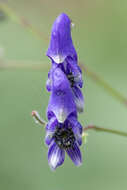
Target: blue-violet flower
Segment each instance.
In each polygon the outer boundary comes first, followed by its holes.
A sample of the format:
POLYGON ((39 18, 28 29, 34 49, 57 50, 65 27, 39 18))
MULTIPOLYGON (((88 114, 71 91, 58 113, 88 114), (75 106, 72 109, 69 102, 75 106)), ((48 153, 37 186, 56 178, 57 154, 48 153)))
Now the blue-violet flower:
POLYGON ((82 157, 79 146, 80 147, 82 143, 82 126, 78 121, 78 117, 77 112, 83 112, 84 99, 82 93, 80 89, 83 85, 82 77, 82 73, 80 68, 78 65, 78 59, 77 54, 72 41, 71 34, 71 21, 66 14, 62 13, 63 14, 59 15, 53 25, 50 43, 47 53, 47 56, 52 60, 52 66, 48 74, 48 79, 46 85, 48 91, 50 91, 50 97, 47 112, 48 123, 46 127, 46 131, 45 142, 48 146, 48 161, 51 169, 55 170, 59 166, 63 164, 65 157, 65 151, 77 167, 80 166, 82 162, 82 157))

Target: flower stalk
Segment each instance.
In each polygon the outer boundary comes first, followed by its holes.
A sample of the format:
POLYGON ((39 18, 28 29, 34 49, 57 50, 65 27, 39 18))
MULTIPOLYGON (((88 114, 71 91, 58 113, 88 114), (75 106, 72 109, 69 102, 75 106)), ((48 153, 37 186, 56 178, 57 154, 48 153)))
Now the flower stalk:
POLYGON ((41 125, 46 126, 47 122, 41 118, 38 112, 36 111, 32 111, 32 116, 36 124, 40 124, 41 125))
POLYGON ((84 132, 88 130, 93 130, 97 132, 101 132, 113 134, 125 137, 127 137, 127 132, 125 132, 118 130, 111 129, 107 128, 99 127, 95 125, 89 125, 85 127, 84 126, 84 130, 83 128, 84 132))
POLYGON ((71 33, 71 21, 69 17, 65 13, 61 13, 56 19, 52 27, 50 41, 48 49, 46 54, 49 58, 51 62, 51 69, 49 70, 48 77, 46 85, 47 90, 50 94, 49 102, 47 109, 47 116, 48 122, 46 126, 46 131, 45 142, 48 147, 48 161, 50 168, 54 170, 58 167, 64 163, 65 156, 65 152, 69 156, 72 161, 76 166, 80 166, 82 163, 82 155, 80 149, 81 144, 82 146, 82 135, 83 129, 81 125, 78 120, 78 113, 83 112, 84 106, 84 97, 81 90, 83 85, 82 76, 82 72, 78 64, 78 58, 77 53, 72 40, 71 33))

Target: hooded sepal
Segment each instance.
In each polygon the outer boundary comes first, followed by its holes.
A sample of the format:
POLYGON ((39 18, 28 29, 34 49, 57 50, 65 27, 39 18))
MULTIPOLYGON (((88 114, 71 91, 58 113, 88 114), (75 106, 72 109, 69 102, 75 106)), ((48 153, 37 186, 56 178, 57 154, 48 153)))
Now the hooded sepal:
POLYGON ((58 121, 58 122, 63 123, 66 119, 71 113, 77 113, 76 108, 75 102, 74 101, 72 89, 71 90, 70 84, 66 76, 60 68, 57 68, 53 71, 52 76, 52 89, 50 98, 48 107, 47 112, 48 120, 52 112, 55 115, 58 121))
POLYGON ((52 60, 57 63, 63 63, 67 56, 76 57, 77 57, 77 54, 73 45, 72 39, 71 36, 71 21, 69 17, 64 13, 61 13, 56 19, 53 25, 52 30, 50 44, 47 52, 47 56, 52 60))

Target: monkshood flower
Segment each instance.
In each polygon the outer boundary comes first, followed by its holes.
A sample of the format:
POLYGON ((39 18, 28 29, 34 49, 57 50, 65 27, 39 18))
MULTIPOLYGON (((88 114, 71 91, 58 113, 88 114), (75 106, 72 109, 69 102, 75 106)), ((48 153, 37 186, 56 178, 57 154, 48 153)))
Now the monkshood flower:
POLYGON ((70 84, 66 76, 63 71, 59 68, 55 68, 52 74, 52 89, 48 107, 47 112, 47 116, 49 121, 46 127, 46 132, 45 143, 49 146, 48 155, 48 160, 50 167, 54 170, 59 166, 63 164, 65 156, 65 151, 77 167, 80 166, 82 162, 81 152, 80 151, 79 147, 82 143, 82 127, 78 121, 77 120, 77 112, 74 100, 73 99, 72 88, 71 90, 70 84))
POLYGON ((81 153, 79 147, 82 143, 82 128, 80 124, 75 117, 71 117, 71 116, 66 119, 64 123, 59 123, 55 116, 50 119, 46 128, 46 133, 45 142, 49 147, 48 154, 48 158, 49 166, 54 170, 59 166, 63 164, 65 157, 65 151, 77 167, 80 166, 82 162, 82 158, 81 153))
POLYGON ((51 93, 47 110, 47 115, 48 121, 54 115, 55 115, 58 121, 58 122, 63 123, 70 114, 77 116, 77 111, 73 96, 73 93, 69 82, 66 76, 63 71, 59 68, 55 68, 52 74, 52 89, 51 93))
POLYGON ((80 68, 77 63, 78 61, 78 59, 77 54, 72 41, 71 34, 71 21, 69 17, 64 13, 63 13, 58 16, 53 25, 52 30, 50 44, 47 52, 47 56, 51 59, 52 63, 52 67, 48 74, 48 78, 46 86, 48 91, 51 91, 52 87, 52 76, 51 76, 54 69, 54 68, 59 67, 66 75, 70 83, 73 93, 74 98, 77 108, 78 111, 81 112, 83 111, 84 103, 84 99, 81 91, 80 88, 82 88, 83 84, 82 77, 82 73, 80 68))
POLYGON ((71 21, 69 17, 64 13, 61 13, 56 19, 53 25, 52 30, 50 44, 47 52, 47 56, 53 60, 54 62, 59 64, 60 63, 64 62, 67 57, 69 56, 73 58, 73 59, 77 61, 77 54, 73 45, 72 39, 71 36, 71 21))

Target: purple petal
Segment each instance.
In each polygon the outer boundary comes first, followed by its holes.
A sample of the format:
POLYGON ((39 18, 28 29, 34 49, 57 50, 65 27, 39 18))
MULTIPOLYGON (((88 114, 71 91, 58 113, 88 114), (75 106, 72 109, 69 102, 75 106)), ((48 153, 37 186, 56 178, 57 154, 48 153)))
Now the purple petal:
POLYGON ((66 151, 68 155, 76 166, 80 166, 82 163, 82 158, 80 150, 77 144, 75 142, 75 146, 74 144, 73 148, 67 149, 66 151))
POLYGON ((79 86, 81 89, 83 85, 82 76, 82 74, 80 68, 77 64, 77 61, 74 59, 73 59, 69 56, 63 63, 57 64, 53 61, 52 62, 52 67, 49 72, 48 75, 48 79, 46 85, 48 91, 51 91, 52 85, 52 75, 54 71, 56 68, 56 67, 61 69, 65 74, 68 78, 69 74, 70 76, 71 74, 74 79, 74 86, 79 86))
POLYGON ((52 135, 51 133, 47 132, 45 138, 45 144, 49 146, 51 144, 52 140, 53 140, 52 135))
POLYGON ((48 91, 51 91, 52 81, 49 77, 46 82, 46 87, 48 91))
POLYGON ((54 62, 52 62, 52 66, 48 74, 48 78, 46 83, 46 87, 48 91, 51 91, 52 87, 52 74, 55 69, 57 66, 58 65, 54 62))
POLYGON ((53 142, 49 148, 48 155, 48 162, 51 169, 54 170, 59 166, 63 164, 65 157, 65 151, 59 148, 58 146, 54 141, 54 144, 53 142))
POLYGON ((55 131, 57 124, 58 126, 58 122, 56 118, 57 117, 52 117, 49 121, 46 127, 46 131, 45 142, 47 145, 51 145, 50 144, 52 141, 52 137, 55 131))
POLYGON ((56 128, 56 127, 58 124, 58 122, 55 116, 51 118, 50 119, 46 127, 46 131, 49 131, 54 132, 56 128))
POLYGON ((84 99, 83 95, 81 91, 78 87, 74 86, 76 87, 71 88, 73 89, 74 98, 78 112, 83 112, 84 108, 84 99))
POLYGON ((64 61, 67 56, 76 57, 77 57, 77 55, 74 47, 73 44, 71 36, 71 21, 69 17, 64 13, 63 13, 58 16, 53 25, 52 30, 51 38, 49 47, 47 52, 47 56, 53 60, 53 61, 57 63, 61 63, 64 62, 64 61))
POLYGON ((82 143, 82 127, 80 123, 78 121, 76 117, 70 116, 69 118, 68 116, 68 121, 71 127, 77 142, 79 145, 80 147, 82 143))
POLYGON ((52 90, 50 98, 47 112, 48 118, 51 113, 54 113, 58 121, 58 122, 63 123, 66 119, 71 113, 75 113, 76 111, 76 106, 73 98, 73 94, 72 90, 70 86, 70 84, 66 76, 61 70, 62 69, 56 68, 52 74, 52 81, 53 87, 52 85, 52 90))
POLYGON ((72 74, 74 78, 75 86, 79 86, 81 89, 83 85, 82 74, 81 70, 77 63, 77 60, 69 56, 68 56, 65 61, 64 64, 67 65, 66 68, 66 73, 72 73, 72 74))

